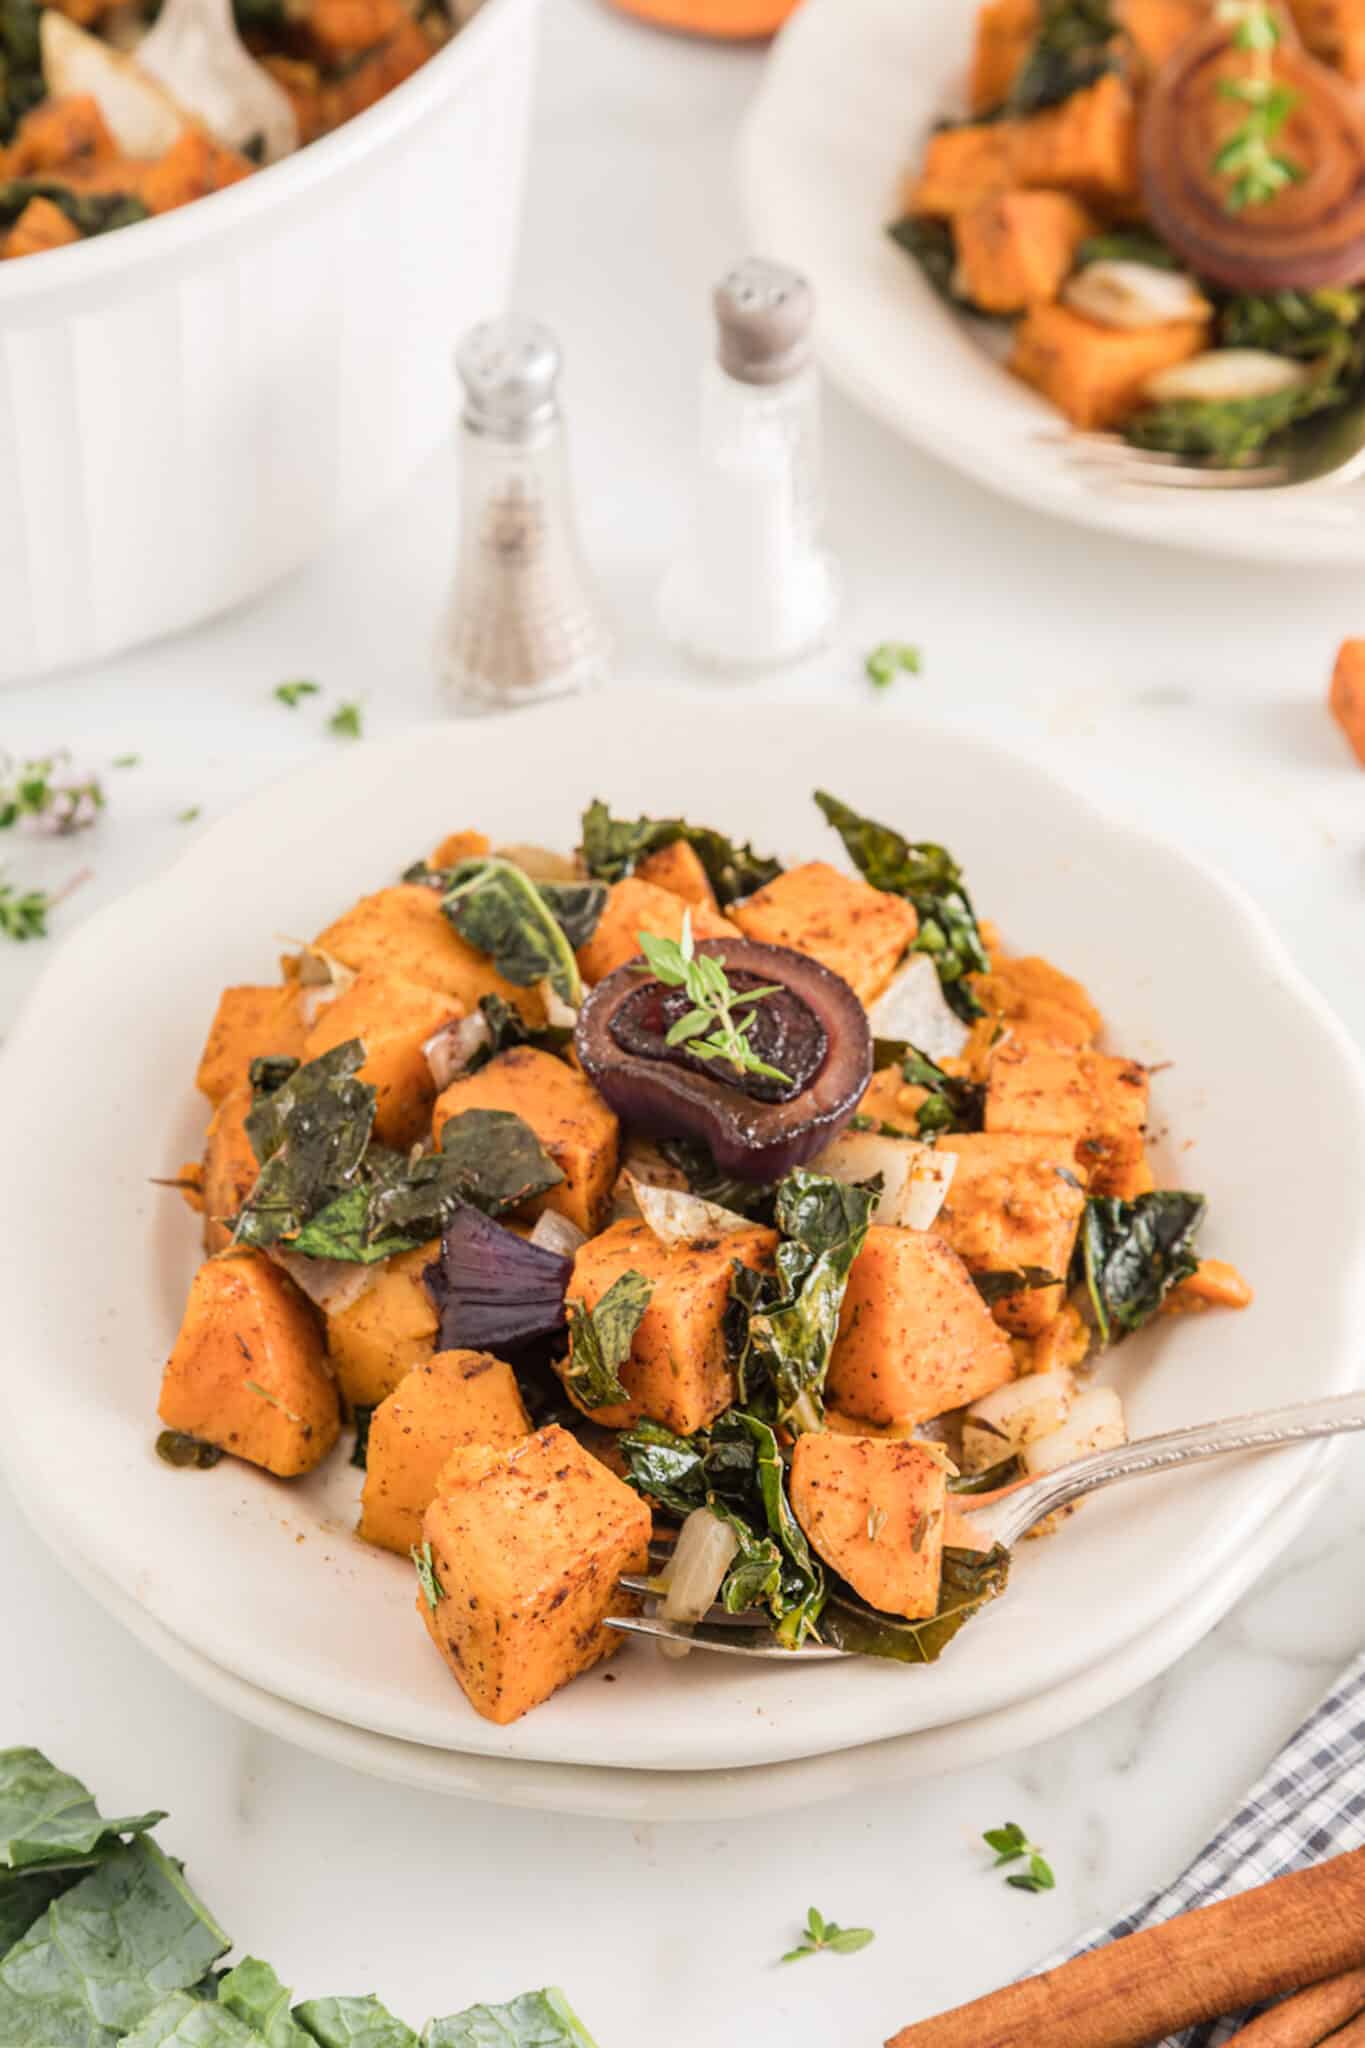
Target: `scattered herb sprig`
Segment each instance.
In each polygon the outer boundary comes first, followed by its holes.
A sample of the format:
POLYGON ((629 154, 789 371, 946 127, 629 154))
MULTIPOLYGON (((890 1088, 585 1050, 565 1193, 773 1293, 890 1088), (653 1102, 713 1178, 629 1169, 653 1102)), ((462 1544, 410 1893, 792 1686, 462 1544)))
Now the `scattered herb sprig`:
POLYGON ((1215 152, 1211 165, 1216 174, 1229 180, 1222 202, 1231 213, 1266 204, 1306 174, 1300 162, 1273 145, 1300 97, 1294 89, 1275 79, 1274 58, 1283 33, 1273 8, 1263 0, 1220 0, 1218 18, 1232 26, 1232 46, 1250 59, 1244 75, 1219 80, 1219 94, 1243 110, 1243 118, 1215 152))
POLYGON ((672 1048, 685 1045, 689 1054, 704 1061, 721 1060, 737 1070, 789 1085, 791 1077, 759 1057, 749 1040, 757 1019, 751 1006, 780 991, 776 983, 739 993, 732 987, 721 961, 712 955, 696 955, 689 911, 684 914, 680 941, 637 933, 641 949, 652 975, 666 986, 683 988, 693 1006, 669 1028, 665 1043, 672 1048), (740 1009, 749 1013, 737 1018, 740 1009))
POLYGON ((320 693, 320 685, 314 681, 303 679, 297 679, 280 683, 275 688, 273 694, 276 700, 291 709, 297 708, 303 699, 320 693))
POLYGON ((434 1612, 445 1595, 445 1590, 436 1570, 430 1541, 425 1541, 419 1546, 413 1546, 410 1553, 414 1563, 422 1595, 429 1609, 434 1612))
POLYGON ((354 700, 346 700, 341 703, 328 719, 328 729, 334 736, 359 740, 363 735, 363 716, 360 704, 354 700))
POLYGON ((890 686, 901 673, 920 675, 923 662, 919 648, 911 644, 886 641, 880 644, 867 655, 865 662, 865 673, 875 688, 884 689, 890 686))
POLYGON ((94 824, 105 803, 102 785, 94 775, 82 780, 63 779, 61 773, 71 757, 62 749, 49 755, 20 762, 0 754, 0 831, 27 822, 36 830, 56 836, 69 836, 94 824))
POLYGON ((1055 1889, 1056 1880, 1053 1871, 1038 1846, 1030 1841, 1018 1824, 1010 1822, 1001 1828, 986 1831, 982 1839, 995 1853, 994 1869, 1026 1860, 1026 1869, 1009 1874, 1004 1881, 1011 1887, 1033 1893, 1055 1889))
POLYGON ((833 1921, 827 1921, 815 1907, 811 1907, 798 1945, 784 1954, 780 1961, 787 1963, 825 1951, 843 1954, 855 1953, 867 1947, 875 1938, 873 1930, 866 1928, 843 1928, 833 1921))

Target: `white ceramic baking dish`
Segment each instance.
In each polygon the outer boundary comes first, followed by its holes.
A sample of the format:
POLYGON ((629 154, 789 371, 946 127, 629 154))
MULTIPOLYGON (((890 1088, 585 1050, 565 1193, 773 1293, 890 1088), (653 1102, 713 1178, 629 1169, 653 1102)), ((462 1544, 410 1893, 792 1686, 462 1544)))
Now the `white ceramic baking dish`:
POLYGON ((516 252, 538 0, 490 0, 427 66, 374 107, 279 165, 188 207, 86 243, 0 266, 0 681, 18 681, 183 627, 245 598, 300 563, 405 481, 449 429, 453 402, 451 352, 459 331, 503 305, 516 252))

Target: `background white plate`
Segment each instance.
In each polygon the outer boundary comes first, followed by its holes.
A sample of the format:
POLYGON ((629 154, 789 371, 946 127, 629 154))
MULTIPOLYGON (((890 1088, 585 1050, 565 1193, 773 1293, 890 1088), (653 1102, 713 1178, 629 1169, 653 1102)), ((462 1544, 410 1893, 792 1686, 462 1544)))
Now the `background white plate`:
POLYGON ((358 747, 252 801, 203 836, 168 876, 88 923, 58 955, 14 1036, 4 1066, 3 1118, 12 1170, 0 1195, 0 1291, 9 1311, 0 1381, 3 1454, 77 1551, 183 1642, 254 1686, 318 1713, 407 1741, 502 1758, 668 1770, 734 1768, 842 1749, 992 1712, 1066 1681, 1166 1622, 1227 1566, 1310 1468, 1298 1453, 1149 1482, 1100 1499, 1057 1541, 1024 1549, 1013 1588, 934 1669, 910 1672, 869 1663, 757 1668, 697 1656, 681 1668, 630 1653, 507 1730, 470 1711, 416 1624, 411 1573, 349 1535, 359 1477, 340 1458, 309 1482, 287 1486, 229 1460, 208 1475, 170 1472, 152 1454, 156 1389, 195 1259, 194 1226, 175 1197, 147 1185, 197 1149, 204 1118, 190 1079, 219 986, 271 973, 280 934, 307 935, 450 828, 476 820, 509 837, 571 844, 581 803, 599 793, 619 808, 689 812, 793 857, 837 853, 807 794, 816 776, 856 804, 957 849, 981 906, 1018 946, 1043 950, 1086 979, 1128 1053, 1175 1064, 1157 1083, 1157 1122, 1173 1132, 1166 1171, 1203 1186, 1213 1202, 1206 1248, 1238 1258, 1260 1289, 1251 1315, 1186 1319, 1127 1344, 1115 1363, 1135 1433, 1349 1387, 1365 1302, 1365 1088, 1356 1051, 1245 900, 1179 855, 1120 828, 1048 778, 975 740, 836 713, 654 698, 637 760, 622 759, 619 735, 641 729, 637 698, 610 697, 513 719, 417 729, 386 745, 358 747))
POLYGON ((976 0, 804 0, 773 48, 741 142, 741 181, 751 245, 800 267, 813 280, 818 300, 817 345, 824 368, 854 398, 897 433, 992 489, 1082 524, 1175 546, 1246 559, 1346 564, 1365 560, 1365 494, 1139 492, 1127 497, 1099 489, 1066 461, 1058 439, 1066 424, 1056 411, 997 364, 885 233, 903 174, 917 159, 935 118, 963 107, 976 0))

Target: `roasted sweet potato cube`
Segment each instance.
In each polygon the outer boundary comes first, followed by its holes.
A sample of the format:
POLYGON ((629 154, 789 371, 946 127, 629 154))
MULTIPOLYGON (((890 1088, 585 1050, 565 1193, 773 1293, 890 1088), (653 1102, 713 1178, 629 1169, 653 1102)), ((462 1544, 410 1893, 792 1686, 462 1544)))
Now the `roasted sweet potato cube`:
POLYGON ((911 1137, 919 1137, 919 1111, 929 1092, 924 1088, 904 1082, 899 1064, 893 1065, 874 1074, 858 1105, 858 1114, 869 1118, 878 1124, 885 1124, 911 1137))
POLYGON ((929 139, 920 168, 905 183, 900 199, 905 212, 952 219, 993 194, 1018 182, 1013 173, 1009 123, 978 125, 940 131, 929 139))
POLYGON ((196 1086, 215 1105, 246 1082, 251 1061, 270 1054, 305 1059, 305 1027, 300 1008, 300 991, 295 983, 279 986, 234 986, 223 990, 197 1069, 196 1086))
POLYGON ((611 886, 601 919, 588 943, 578 951, 577 960, 583 979, 590 984, 600 981, 616 969, 640 955, 639 933, 677 940, 681 937, 684 915, 689 915, 694 939, 735 937, 737 927, 713 909, 690 903, 674 891, 632 875, 611 886))
POLYGON ((775 1234, 756 1225, 698 1244, 665 1246, 643 1221, 618 1221, 578 1250, 568 1294, 591 1310, 617 1279, 635 1269, 653 1284, 653 1292, 620 1375, 630 1401, 591 1411, 594 1420, 609 1428, 623 1428, 646 1416, 686 1435, 704 1427, 735 1400, 735 1381, 726 1358, 723 1321, 735 1261, 754 1267, 767 1267, 776 1247, 775 1234))
POLYGON ((511 1366, 490 1354, 466 1350, 437 1352, 430 1360, 413 1368, 375 1410, 370 1425, 359 1534, 366 1540, 404 1555, 421 1540, 422 1517, 437 1495, 438 1476, 453 1450, 474 1444, 504 1449, 530 1434, 531 1428, 511 1366))
POLYGON ((434 1606, 419 1587, 417 1606, 434 1642, 477 1712, 500 1725, 512 1722, 619 1647, 621 1636, 603 1625, 607 1614, 633 1611, 616 1584, 623 1574, 646 1570, 652 1515, 641 1497, 588 1454, 566 1431, 552 1425, 509 1449, 468 1448, 452 1453, 440 1475, 440 1495, 426 1511, 422 1532, 430 1550, 434 1606))
POLYGON ((959 1255, 973 1274, 1013 1272, 1029 1266, 1058 1276, 1059 1285, 1034 1288, 1004 1297, 992 1305, 993 1318, 1013 1334, 1036 1337, 1058 1314, 1065 1298, 1065 1282, 1085 1201, 1083 1177, 1065 1139, 981 1133, 943 1136, 938 1148, 956 1155, 958 1164, 934 1229, 959 1255))
POLYGON ((362 973, 341 996, 321 1007, 305 1041, 304 1059, 311 1061, 330 1049, 354 1038, 363 1041, 366 1057, 358 1078, 376 1088, 374 1136, 382 1143, 403 1151, 427 1137, 437 1090, 422 1049, 425 1042, 444 1025, 465 1014, 459 999, 388 974, 362 973))
POLYGON ((991 974, 971 977, 973 990, 988 1012, 989 1036, 993 1041, 1003 1028, 1014 1042, 1090 1045, 1102 1027, 1102 1017, 1082 985, 1038 956, 993 957, 991 974))
POLYGON ((433 54, 435 46, 418 22, 406 16, 397 28, 373 49, 349 67, 343 67, 334 81, 325 84, 323 98, 325 125, 331 130, 373 105, 419 69, 433 54))
POLYGON ((828 1398, 840 1411, 879 1424, 925 1421, 968 1403, 1014 1377, 1014 1363, 1008 1340, 991 1316, 961 1259, 939 1236, 891 1226, 873 1225, 850 1273, 828 1375, 828 1398))
POLYGON ((462 940, 443 913, 437 891, 418 884, 400 884, 366 897, 318 935, 317 947, 354 970, 394 975, 453 997, 471 1012, 484 994, 496 994, 515 1008, 532 1028, 545 1025, 545 1004, 539 989, 513 986, 496 971, 489 958, 462 940))
POLYGON ((1003 103, 1036 38, 1039 25, 1037 0, 988 0, 977 11, 971 71, 970 96, 973 113, 983 114, 993 111, 1003 103))
POLYGON ((1012 191, 989 196, 956 218, 956 245, 965 296, 984 311, 1003 314, 1021 312, 1031 305, 1054 302, 1073 265, 1078 244, 1094 231, 1094 222, 1084 206, 1069 194, 1046 191, 1012 191))
POLYGON ((1120 23, 1145 75, 1154 75, 1195 30, 1208 23, 1208 10, 1204 0, 1118 0, 1116 11, 1120 23))
POLYGON ((167 1426, 210 1443, 284 1478, 310 1471, 327 1455, 339 1433, 338 1398, 328 1371, 317 1315, 305 1297, 273 1262, 257 1251, 233 1251, 205 1262, 194 1278, 179 1335, 163 1376, 158 1414, 167 1426))
POLYGON ((1009 137, 1013 184, 1074 192, 1081 197, 1111 204, 1136 197, 1138 190, 1136 112, 1132 92, 1116 73, 1108 73, 1093 85, 1071 95, 1057 105, 1021 121, 1003 124, 1009 137))
POLYGON ((1238 1309, 1249 1307, 1254 1297, 1251 1286, 1237 1269, 1225 1261, 1214 1259, 1202 1259, 1194 1273, 1171 1289, 1162 1305, 1163 1311, 1169 1313, 1200 1311, 1214 1306, 1238 1309))
POLYGON ((1204 321, 1183 321, 1129 331, 1103 327, 1060 304, 1032 307, 1018 325, 1008 367, 1018 376, 1035 387, 1077 427, 1096 430, 1117 424, 1141 404, 1147 380, 1156 372, 1199 354, 1208 342, 1208 326, 1204 321))
POLYGON ((523 1206, 525 1215, 536 1216, 548 1209, 561 1214, 589 1236, 600 1226, 617 1176, 619 1121, 586 1076, 554 1055, 532 1047, 515 1047, 494 1057, 475 1073, 458 1079, 439 1095, 431 1125, 438 1145, 446 1122, 471 1108, 510 1111, 530 1126, 564 1176, 562 1181, 523 1206))
POLYGON ((635 871, 636 877, 681 897, 695 907, 719 914, 719 907, 708 875, 695 849, 686 840, 677 840, 650 854, 640 861, 635 871))
POLYGON ((187 124, 166 152, 143 168, 137 182, 137 192, 152 213, 161 214, 224 188, 250 175, 255 167, 249 158, 222 144, 196 125, 187 124))
POLYGON ((326 1316, 327 1348, 342 1393, 349 1406, 377 1406, 392 1392, 412 1368, 430 1359, 436 1350, 438 1315, 423 1280, 424 1269, 439 1255, 439 1239, 424 1246, 386 1261, 363 1293, 345 1307, 326 1316))
POLYGON ((26 177, 43 172, 80 170, 116 159, 119 150, 96 101, 91 94, 64 94, 41 103, 22 118, 6 158, 5 171, 7 177, 26 177))
POLYGON ((83 239, 79 231, 52 200, 39 196, 29 200, 13 226, 0 241, 0 259, 8 260, 65 246, 83 239))
POLYGON ((1137 1129, 1087 1135, 1078 1141, 1075 1150, 1077 1169, 1091 1193, 1129 1200, 1154 1188, 1154 1176, 1147 1156, 1142 1132, 1137 1129))
POLYGON ((306 16, 306 33, 318 56, 326 62, 335 62, 369 51, 408 19, 400 0, 310 0, 306 16))
POLYGON ((811 862, 784 872, 736 908, 734 916, 748 938, 764 943, 786 946, 815 958, 848 983, 864 1004, 870 1003, 885 987, 919 928, 914 908, 906 899, 873 888, 823 862, 811 862))
POLYGON ((245 1120, 252 1107, 252 1092, 245 1080, 219 1102, 206 1132, 201 1183, 204 1222, 203 1237, 205 1250, 209 1255, 224 1249, 231 1240, 230 1220, 235 1217, 255 1184, 260 1168, 246 1130, 245 1120))
POLYGON ((1341 644, 1333 671, 1329 697, 1329 707, 1361 766, 1365 768, 1365 639, 1347 639, 1341 644))
POLYGON ((1148 1120, 1148 1072, 1141 1063, 1093 1051, 1006 1042, 998 1047, 991 1062, 983 1125, 987 1132, 1070 1137, 1141 1131, 1148 1120))
POLYGON ((450 833, 438 843, 429 857, 429 866, 439 869, 451 868, 468 859, 486 856, 491 850, 491 843, 487 835, 473 828, 450 833))
POLYGON ((873 1608, 915 1621, 936 1614, 940 1591, 947 1471, 941 1454, 921 1443, 827 1433, 800 1434, 793 1453, 790 1493, 793 1512, 817 1554, 873 1608))

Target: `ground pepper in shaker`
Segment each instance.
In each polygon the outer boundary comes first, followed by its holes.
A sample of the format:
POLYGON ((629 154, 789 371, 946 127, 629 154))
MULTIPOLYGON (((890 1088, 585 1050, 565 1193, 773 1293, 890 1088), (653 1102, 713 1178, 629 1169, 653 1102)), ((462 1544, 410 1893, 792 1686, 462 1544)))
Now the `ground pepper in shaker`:
POLYGON ((703 380, 701 464, 688 532, 661 590, 660 609, 665 632, 695 656, 716 666, 761 666, 793 660, 825 640, 839 608, 840 582, 835 563, 821 542, 822 500, 818 379, 811 355, 813 296, 806 280, 786 266, 755 257, 730 271, 714 292, 718 348, 703 380))
POLYGON ((438 644, 438 663, 448 708, 466 714, 528 705, 595 686, 610 667, 611 640, 583 561, 573 514, 557 389, 562 357, 554 336, 544 326, 516 318, 475 326, 456 350, 456 367, 465 392, 461 420, 461 529, 454 583, 438 644))

